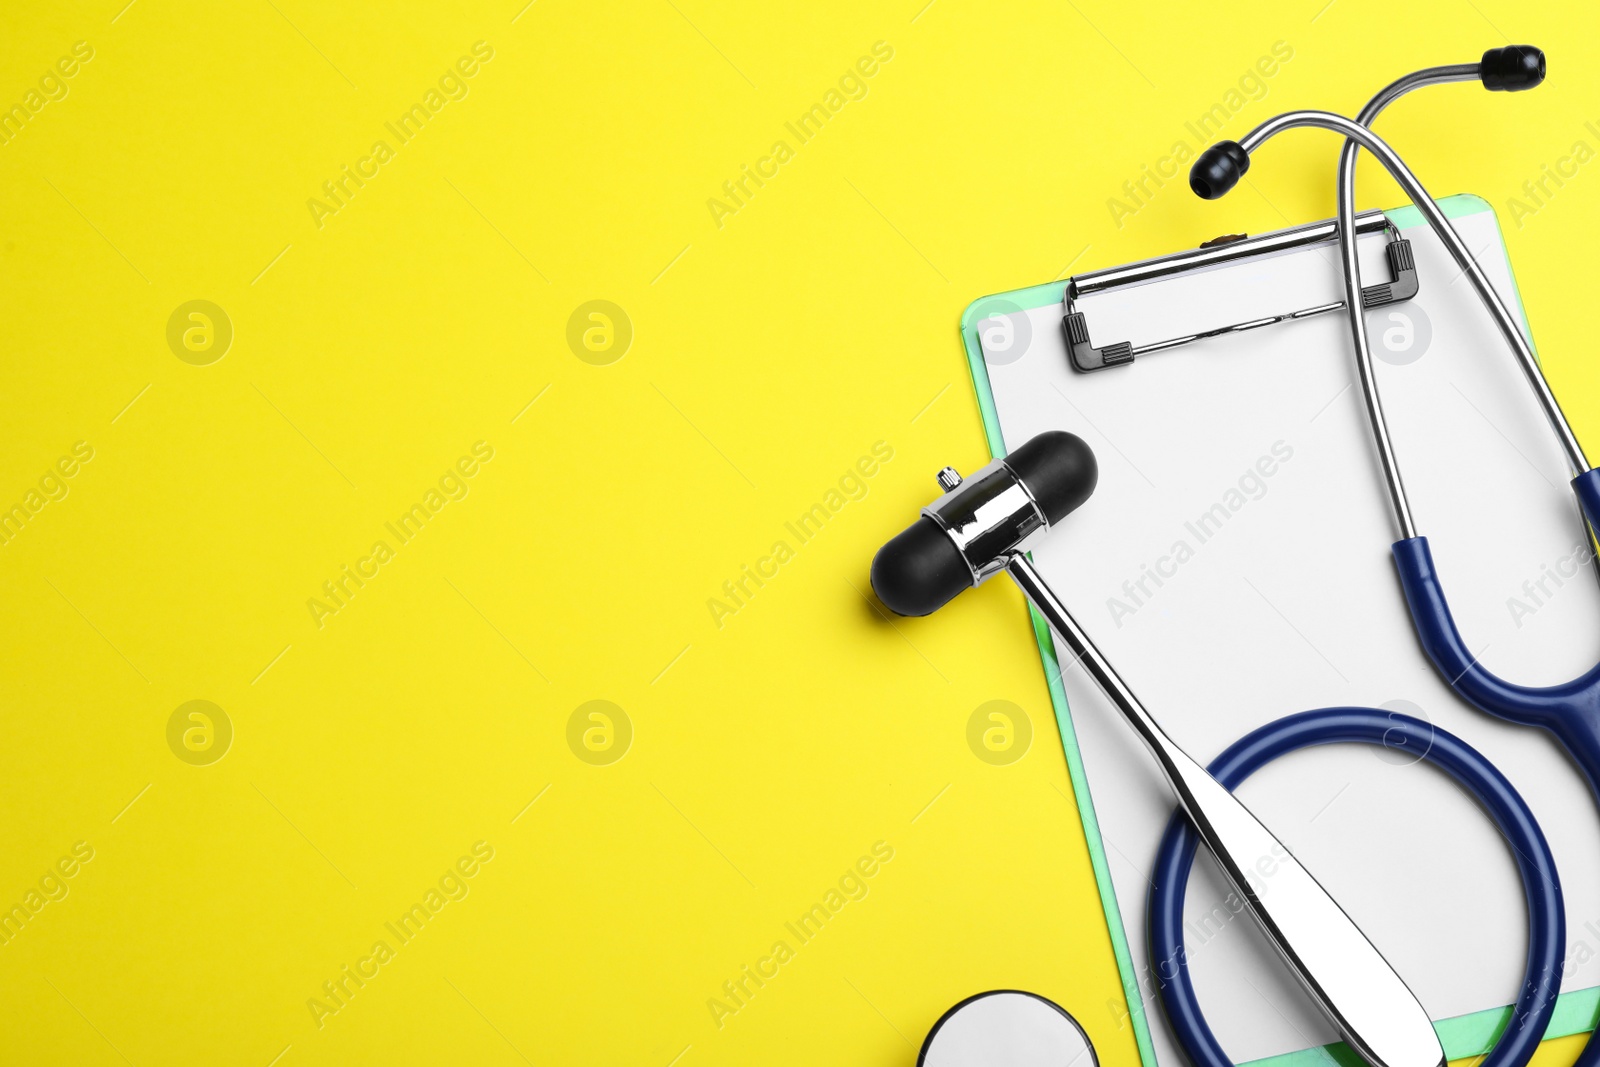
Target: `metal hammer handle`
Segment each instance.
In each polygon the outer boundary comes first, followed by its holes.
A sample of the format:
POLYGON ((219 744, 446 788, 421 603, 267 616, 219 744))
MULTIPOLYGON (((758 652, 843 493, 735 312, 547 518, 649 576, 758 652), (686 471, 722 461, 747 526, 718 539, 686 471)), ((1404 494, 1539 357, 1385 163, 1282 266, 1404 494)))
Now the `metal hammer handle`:
POLYGON ((1151 749, 1196 830, 1280 953, 1352 1047, 1375 1067, 1440 1067, 1445 1058, 1429 1017, 1407 986, 1349 917, 1264 825, 1236 798, 1165 734, 1083 631, 1026 557, 1015 551, 1006 560, 1005 569, 1151 749), (1270 894, 1258 894, 1246 874, 1264 858, 1275 864, 1270 894))

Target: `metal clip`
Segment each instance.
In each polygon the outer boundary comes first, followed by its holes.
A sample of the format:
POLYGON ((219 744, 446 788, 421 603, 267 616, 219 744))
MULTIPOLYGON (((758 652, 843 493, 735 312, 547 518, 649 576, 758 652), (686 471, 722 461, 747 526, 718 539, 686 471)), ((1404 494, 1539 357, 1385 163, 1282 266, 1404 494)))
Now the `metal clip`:
MULTIPOLYGON (((1337 224, 1331 220, 1253 238, 1207 243, 1199 249, 1128 266, 1085 274, 1069 280, 1064 297, 1063 330, 1072 366, 1080 373, 1131 364, 1135 357, 1230 333, 1237 333, 1344 309, 1344 300, 1220 327, 1137 346, 1125 341, 1095 347, 1084 315, 1074 307, 1080 296, 1185 273, 1240 259, 1280 252, 1337 239, 1337 224)), ((1362 307, 1371 308, 1413 299, 1419 290, 1419 281, 1410 241, 1401 238, 1382 212, 1374 211, 1357 216, 1357 233, 1387 232, 1391 239, 1385 252, 1393 280, 1363 287, 1362 307)))

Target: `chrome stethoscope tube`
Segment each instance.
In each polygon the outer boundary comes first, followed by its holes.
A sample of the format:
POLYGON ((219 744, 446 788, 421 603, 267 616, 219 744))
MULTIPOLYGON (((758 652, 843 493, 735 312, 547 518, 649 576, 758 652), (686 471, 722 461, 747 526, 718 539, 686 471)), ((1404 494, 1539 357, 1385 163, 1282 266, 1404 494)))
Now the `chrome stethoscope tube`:
MULTIPOLYGON (((1416 532, 1377 388, 1364 314, 1360 302, 1347 307, 1362 392, 1373 437, 1388 488, 1393 513, 1402 538, 1414 537, 1416 532)), ((1343 260, 1347 300, 1360 292, 1360 275, 1353 229, 1356 163, 1360 148, 1358 142, 1346 139, 1340 155, 1337 185, 1340 253, 1343 260)), ((1430 68, 1404 76, 1384 88, 1370 100, 1357 116, 1356 123, 1369 128, 1382 111, 1404 94, 1423 86, 1479 79, 1479 65, 1474 63, 1430 68)))
POLYGON ((1372 99, 1355 121, 1329 112, 1304 110, 1286 113, 1262 123, 1237 143, 1243 160, 1237 167, 1240 175, 1248 165, 1248 154, 1282 131, 1304 127, 1325 128, 1347 138, 1340 162, 1338 192, 1340 253, 1343 267, 1347 313, 1352 330, 1362 391, 1398 529, 1405 540, 1417 535, 1376 386, 1366 325, 1362 310, 1360 270, 1356 252, 1354 182, 1356 156, 1360 148, 1366 148, 1384 165, 1434 230, 1475 289, 1513 353, 1561 445, 1574 474, 1583 473, 1590 466, 1521 329, 1449 221, 1404 161, 1367 126, 1384 108, 1404 94, 1422 86, 1479 77, 1477 64, 1430 68, 1398 79, 1372 99))
MULTIPOLYGON (((1561 444, 1575 475, 1589 469, 1589 464, 1565 416, 1549 388, 1525 336, 1473 256, 1426 189, 1392 148, 1363 124, 1329 112, 1305 110, 1282 114, 1261 124, 1238 143, 1247 154, 1277 134, 1293 128, 1310 127, 1332 130, 1373 154, 1398 183, 1437 234, 1477 292, 1513 352, 1561 444)), ((1341 185, 1341 252, 1350 322, 1357 335, 1357 353, 1361 371, 1361 382, 1398 524, 1405 539, 1416 535, 1373 379, 1370 353, 1361 308, 1360 276, 1352 230, 1354 187, 1341 185)), ((1401 87, 1390 100, 1406 90, 1401 87)))
MULTIPOLYGON (((1474 261, 1467 273, 1505 339, 1512 348, 1576 475, 1590 466, 1547 382, 1522 331, 1474 261)), ((1417 536, 1377 390, 1365 318, 1358 309, 1349 311, 1349 317, 1360 379, 1374 441, 1380 456, 1396 520, 1403 539, 1417 536)), ((1360 145, 1356 140, 1346 140, 1340 156, 1337 191, 1340 251, 1345 267, 1346 296, 1360 293, 1360 272, 1355 250, 1355 174, 1360 145)), ((1368 128, 1383 110, 1407 92, 1430 85, 1479 79, 1480 64, 1461 64, 1424 69, 1400 78, 1372 97, 1355 121, 1368 128)), ((1272 134, 1266 132, 1254 145, 1258 145, 1272 134)))

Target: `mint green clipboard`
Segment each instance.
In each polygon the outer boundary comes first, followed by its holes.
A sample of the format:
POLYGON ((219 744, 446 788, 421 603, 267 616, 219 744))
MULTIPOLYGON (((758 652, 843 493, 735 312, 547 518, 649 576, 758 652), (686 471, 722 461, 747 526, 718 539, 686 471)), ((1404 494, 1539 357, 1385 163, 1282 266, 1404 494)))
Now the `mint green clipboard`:
MULTIPOLYGON (((1030 607, 1030 614, 1054 710, 1075 799, 1081 815, 1095 877, 1141 1059, 1145 1067, 1158 1067, 1130 948, 1128 944, 1064 689, 1051 633, 1043 619, 1030 607)), ((998 312, 1024 311, 1062 303, 1067 282, 1063 280, 981 298, 968 306, 960 319, 960 331, 991 455, 1000 458, 1006 451, 977 328, 980 322, 998 312)), ((1510 1005, 1434 1021, 1448 1059, 1482 1055, 1491 1049, 1511 1017, 1510 1005)), ((1563 993, 1545 1035, 1546 1040, 1594 1030, 1600 1013, 1600 986, 1563 993)), ((1252 1061, 1247 1067, 1362 1067, 1365 1063, 1343 1042, 1252 1061)), ((1452 219, 1493 211, 1490 204, 1479 196, 1463 194, 1438 200, 1439 207, 1452 219)), ((1384 212, 1391 223, 1401 230, 1427 225, 1417 209, 1409 205, 1384 212)), ((1526 327, 1527 320, 1519 294, 1514 292, 1514 309, 1526 327)), ((1498 250, 1506 255, 1503 233, 1498 250)), ((1135 913, 1143 913, 1143 901, 1135 905, 1135 913)))

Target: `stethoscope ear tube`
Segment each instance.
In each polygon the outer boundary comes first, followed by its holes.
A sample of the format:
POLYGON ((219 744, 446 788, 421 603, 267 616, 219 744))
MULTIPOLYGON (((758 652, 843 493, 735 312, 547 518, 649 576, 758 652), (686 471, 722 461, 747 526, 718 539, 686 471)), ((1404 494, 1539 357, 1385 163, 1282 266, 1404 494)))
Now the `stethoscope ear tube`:
MULTIPOLYGON (((1233 790, 1258 769, 1281 756, 1314 745, 1351 742, 1403 747, 1450 775, 1477 799, 1510 843, 1527 898, 1529 930, 1525 978, 1505 1031, 1480 1067, 1523 1067, 1536 1051, 1553 1015, 1560 987, 1565 940, 1564 904, 1554 859, 1532 812, 1504 776, 1480 753, 1454 735, 1416 718, 1369 708, 1338 707, 1305 712, 1271 722, 1235 742, 1208 766, 1214 778, 1233 790)), ((1194 1067, 1233 1067, 1203 1015, 1189 971, 1183 932, 1183 910, 1186 887, 1199 838, 1181 813, 1175 813, 1162 839, 1152 873, 1148 909, 1151 967, 1169 1023, 1194 1067)))
POLYGON ((1409 91, 1422 86, 1477 78, 1492 90, 1524 90, 1540 83, 1544 76, 1544 53, 1528 45, 1489 50, 1479 63, 1432 68, 1400 78, 1371 99, 1355 120, 1327 112, 1305 110, 1283 113, 1260 124, 1238 142, 1222 141, 1201 153, 1191 171, 1191 186, 1198 195, 1210 199, 1224 195, 1248 169, 1250 154, 1281 131, 1305 127, 1325 129, 1345 136, 1337 185, 1340 254, 1346 288, 1345 308, 1350 320, 1362 391, 1401 535, 1408 538, 1416 535, 1378 397, 1362 310, 1359 260, 1356 253, 1354 190, 1355 158, 1359 146, 1375 156, 1408 196, 1465 275, 1513 353, 1575 472, 1591 469, 1582 448, 1549 387, 1523 330, 1439 206, 1395 151, 1368 127, 1384 107, 1409 91))

